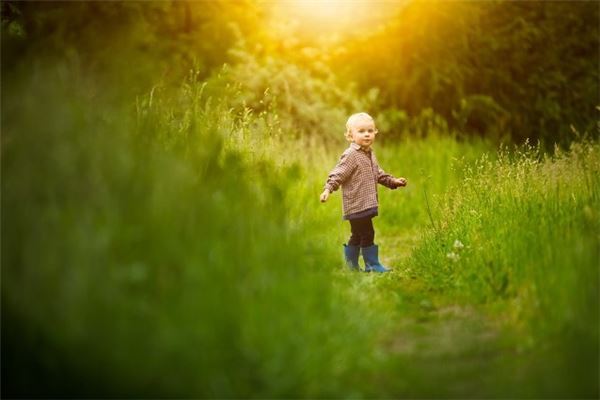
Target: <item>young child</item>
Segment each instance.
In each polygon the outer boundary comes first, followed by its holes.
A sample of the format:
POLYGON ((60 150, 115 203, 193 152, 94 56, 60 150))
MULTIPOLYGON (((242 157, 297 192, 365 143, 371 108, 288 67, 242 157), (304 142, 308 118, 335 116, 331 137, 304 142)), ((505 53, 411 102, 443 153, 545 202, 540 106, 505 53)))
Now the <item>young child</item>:
POLYGON ((349 220, 351 228, 351 235, 347 245, 344 245, 345 260, 349 268, 356 271, 360 270, 358 262, 359 253, 361 249, 365 265, 365 272, 389 272, 378 260, 378 246, 374 244, 374 230, 372 222, 372 218, 378 215, 378 206, 377 183, 381 184, 391 189, 407 185, 407 181, 403 178, 396 178, 384 172, 379 166, 371 146, 374 141, 377 131, 373 118, 365 112, 350 115, 346 125, 346 137, 351 143, 341 156, 339 162, 329 174, 324 190, 320 196, 321 203, 327 201, 330 194, 342 186, 343 210, 343 219, 349 220))

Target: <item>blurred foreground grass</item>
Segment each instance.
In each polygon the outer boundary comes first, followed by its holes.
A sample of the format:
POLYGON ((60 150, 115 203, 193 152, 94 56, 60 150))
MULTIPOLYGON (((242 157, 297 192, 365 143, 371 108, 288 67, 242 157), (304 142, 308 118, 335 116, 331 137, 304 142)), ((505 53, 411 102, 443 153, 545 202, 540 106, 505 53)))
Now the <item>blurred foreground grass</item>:
MULTIPOLYGON (((349 229, 341 220, 339 195, 324 206, 316 199, 327 173, 345 146, 341 123, 322 136, 293 134, 279 117, 276 97, 256 112, 237 101, 245 89, 235 85, 235 69, 202 83, 191 77, 178 88, 156 87, 134 101, 87 89, 95 83, 72 85, 71 75, 58 68, 24 72, 3 86, 2 153, 2 259, 3 393, 10 397, 56 396, 191 397, 598 397, 599 144, 583 140, 551 156, 529 146, 497 152, 485 140, 462 142, 450 134, 433 132, 425 139, 377 143, 378 156, 386 171, 407 177, 410 184, 403 192, 380 191, 382 215, 375 220, 383 260, 395 270, 384 276, 350 274, 343 269, 341 251, 349 229)), ((347 110, 340 108, 327 117, 333 122, 347 110)))

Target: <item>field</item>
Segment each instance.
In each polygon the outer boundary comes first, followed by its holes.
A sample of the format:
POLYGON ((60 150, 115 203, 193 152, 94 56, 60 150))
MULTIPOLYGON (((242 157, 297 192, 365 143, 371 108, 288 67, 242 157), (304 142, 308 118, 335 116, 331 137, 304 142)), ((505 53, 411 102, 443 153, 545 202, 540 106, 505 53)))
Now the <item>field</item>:
POLYGON ((78 93, 59 94, 69 86, 57 80, 46 79, 18 88, 25 94, 18 109, 5 108, 3 144, 3 340, 11 345, 2 352, 8 393, 111 396, 306 397, 491 397, 597 396, 598 367, 599 144, 584 139, 550 153, 529 144, 498 149, 484 140, 465 140, 432 132, 425 138, 375 144, 383 168, 410 181, 405 190, 380 190, 381 214, 375 221, 383 262, 394 270, 385 275, 346 272, 341 251, 350 229, 341 219, 341 199, 337 193, 324 205, 317 200, 325 178, 345 145, 343 135, 323 144, 305 136, 290 140, 267 112, 259 115, 227 109, 224 100, 204 96, 205 82, 188 82, 171 94, 150 93, 139 98, 135 108, 97 107, 78 93))
MULTIPOLYGON (((250 2, 179 2, 167 3, 4 3, 2 29, 2 397, 116 398, 599 398, 600 149, 597 118, 598 72, 584 74, 597 64, 597 27, 588 24, 598 12, 591 3, 527 2, 443 2, 439 13, 426 2, 414 2, 387 27, 392 31, 430 21, 439 21, 393 43, 386 31, 374 31, 369 54, 389 57, 381 49, 392 45, 433 61, 418 71, 390 61, 377 82, 379 70, 363 69, 361 57, 346 66, 359 82, 347 82, 327 47, 280 43, 261 34, 259 23, 245 20, 250 2), (341 193, 335 192, 325 204, 318 200, 328 174, 348 144, 343 135, 346 117, 356 111, 372 112, 380 130, 374 148, 385 171, 408 179, 408 187, 392 191, 379 186, 380 213, 374 221, 382 262, 393 270, 388 274, 352 273, 344 264, 342 247, 351 232, 342 217, 341 193), (562 17, 567 11, 586 16, 562 45, 543 49, 544 68, 528 73, 494 61, 508 47, 514 65, 532 65, 528 43, 571 33, 562 17), (443 44, 474 46, 473 36, 486 43, 475 67, 460 57, 447 62, 443 44), (500 34, 513 14, 521 15, 510 31, 522 36, 483 35, 471 21, 487 19, 500 34), (445 37, 442 22, 457 29, 455 42, 445 37), (406 105, 389 96, 415 94, 406 105), (583 53, 572 63, 562 62, 571 51, 583 53), (531 96, 556 90, 536 103, 531 96), (179 28, 195 18, 198 27, 179 28), (212 40, 194 42, 194 33, 212 40), (472 82, 472 67, 481 74, 472 82), (386 80, 401 73, 405 80, 386 80)), ((350 54, 363 46, 357 34, 344 49, 350 54)))

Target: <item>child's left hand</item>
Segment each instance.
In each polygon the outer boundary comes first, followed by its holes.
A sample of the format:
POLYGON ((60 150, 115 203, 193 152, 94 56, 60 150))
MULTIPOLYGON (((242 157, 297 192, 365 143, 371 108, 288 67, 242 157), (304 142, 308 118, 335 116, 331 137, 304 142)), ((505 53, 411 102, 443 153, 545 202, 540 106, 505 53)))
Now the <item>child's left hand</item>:
POLYGON ((405 187, 407 185, 407 181, 406 179, 401 177, 402 178, 396 178, 394 181, 396 187, 405 187))

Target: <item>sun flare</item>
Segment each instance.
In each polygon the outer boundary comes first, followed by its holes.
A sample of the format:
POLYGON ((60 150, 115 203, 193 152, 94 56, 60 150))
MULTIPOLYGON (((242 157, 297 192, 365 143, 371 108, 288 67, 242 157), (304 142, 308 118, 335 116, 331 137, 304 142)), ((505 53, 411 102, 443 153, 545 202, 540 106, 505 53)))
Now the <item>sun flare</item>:
POLYGON ((315 1, 305 0, 297 0, 290 3, 290 8, 295 9, 296 12, 304 16, 320 19, 331 19, 348 16, 354 11, 358 11, 359 9, 364 7, 365 3, 363 2, 336 0, 315 1))
POLYGON ((391 10, 400 8, 407 1, 384 2, 357 0, 292 0, 278 3, 276 7, 277 23, 297 27, 298 31, 305 34, 318 36, 332 34, 342 35, 363 32, 376 26, 386 20, 391 10))

